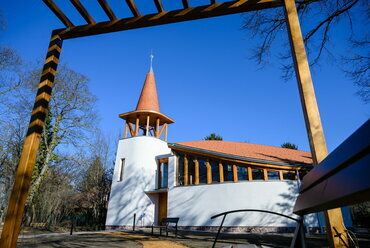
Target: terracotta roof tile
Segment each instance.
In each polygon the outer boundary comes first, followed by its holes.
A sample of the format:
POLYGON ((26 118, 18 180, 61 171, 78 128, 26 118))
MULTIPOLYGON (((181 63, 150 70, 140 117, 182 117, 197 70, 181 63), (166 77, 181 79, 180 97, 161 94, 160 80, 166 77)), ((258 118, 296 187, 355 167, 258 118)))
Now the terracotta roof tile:
POLYGON ((160 110, 157 92, 154 74, 151 70, 147 75, 144 84, 136 109, 137 110, 153 110, 159 112, 160 112, 160 110))
POLYGON ((309 152, 301 151, 290 149, 270 146, 238 142, 222 141, 201 141, 195 141, 174 143, 179 145, 221 153, 233 155, 243 157, 257 159, 280 162, 299 163, 312 164, 311 153, 309 152))

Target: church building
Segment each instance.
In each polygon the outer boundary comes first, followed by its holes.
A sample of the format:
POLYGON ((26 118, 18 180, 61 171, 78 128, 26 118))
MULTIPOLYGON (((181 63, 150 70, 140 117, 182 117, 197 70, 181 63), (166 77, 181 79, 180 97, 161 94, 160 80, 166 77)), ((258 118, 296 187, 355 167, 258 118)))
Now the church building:
MULTIPOLYGON (((293 216, 292 211, 298 191, 300 177, 304 176, 312 167, 311 153, 307 152, 263 145, 238 142, 207 140, 173 143, 167 143, 168 126, 175 121, 160 111, 159 103, 153 69, 150 65, 136 109, 119 115, 125 122, 124 138, 119 140, 106 222, 106 229, 132 229, 133 225, 140 227, 148 227, 153 224, 157 225, 164 217, 179 217, 179 229, 192 230, 216 230, 222 219, 209 219, 214 215, 227 211, 242 209, 256 209, 272 211, 287 215, 293 216)), ((278 216, 254 212, 228 214, 224 224, 228 231, 281 232, 290 232, 294 230, 295 222, 278 216)), ((321 228, 322 221, 316 213, 306 217, 306 224, 312 231, 321 228)))

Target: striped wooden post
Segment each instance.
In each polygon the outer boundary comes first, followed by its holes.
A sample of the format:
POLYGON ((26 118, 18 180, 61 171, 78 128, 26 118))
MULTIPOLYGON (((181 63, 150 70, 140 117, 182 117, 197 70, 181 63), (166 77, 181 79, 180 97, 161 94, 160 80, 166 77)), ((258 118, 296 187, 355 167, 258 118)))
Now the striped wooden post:
POLYGON ((22 152, 16 174, 13 189, 10 198, 0 243, 0 247, 5 248, 15 248, 21 227, 22 218, 24 211, 34 167, 43 129, 53 86, 62 45, 62 40, 57 32, 53 32, 50 41, 37 93, 28 129, 24 143, 22 152))

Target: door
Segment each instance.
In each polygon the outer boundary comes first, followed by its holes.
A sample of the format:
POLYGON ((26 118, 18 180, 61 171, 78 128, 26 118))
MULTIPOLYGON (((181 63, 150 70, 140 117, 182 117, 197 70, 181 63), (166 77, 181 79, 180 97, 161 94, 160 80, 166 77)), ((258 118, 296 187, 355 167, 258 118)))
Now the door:
POLYGON ((160 223, 162 219, 167 217, 167 192, 163 192, 158 194, 158 224, 160 225, 163 223, 160 223))

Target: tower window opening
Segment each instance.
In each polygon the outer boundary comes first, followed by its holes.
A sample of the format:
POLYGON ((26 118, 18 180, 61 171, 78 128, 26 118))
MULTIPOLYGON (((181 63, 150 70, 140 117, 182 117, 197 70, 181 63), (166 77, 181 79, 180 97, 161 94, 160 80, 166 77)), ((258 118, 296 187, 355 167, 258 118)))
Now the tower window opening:
POLYGON ((160 160, 159 160, 158 181, 158 188, 167 188, 168 186, 168 159, 162 159, 160 160))
POLYGON ((125 158, 121 158, 120 164, 119 166, 119 170, 118 177, 117 181, 122 181, 123 177, 124 168, 125 162, 125 158))

